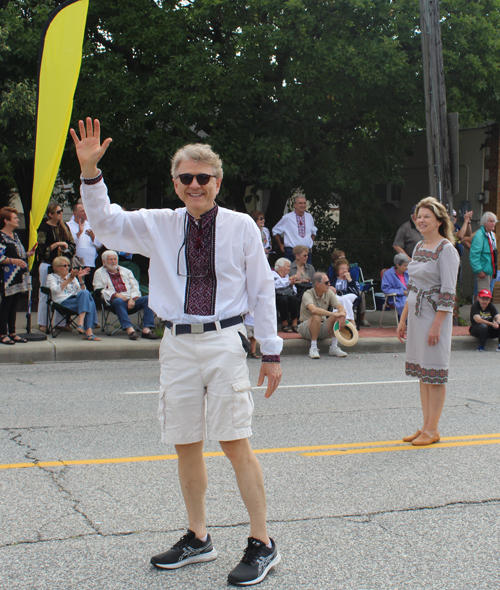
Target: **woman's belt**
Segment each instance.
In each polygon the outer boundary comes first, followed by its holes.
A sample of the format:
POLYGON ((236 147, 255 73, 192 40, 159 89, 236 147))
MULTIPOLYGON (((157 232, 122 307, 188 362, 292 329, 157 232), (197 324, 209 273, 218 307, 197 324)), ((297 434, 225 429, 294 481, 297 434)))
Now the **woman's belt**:
POLYGON ((440 287, 435 287, 429 290, 419 289, 413 285, 408 286, 408 291, 412 291, 417 294, 415 308, 415 315, 419 317, 421 310, 422 301, 424 297, 429 303, 435 312, 437 312, 437 303, 432 299, 432 295, 439 294, 440 292, 440 287))

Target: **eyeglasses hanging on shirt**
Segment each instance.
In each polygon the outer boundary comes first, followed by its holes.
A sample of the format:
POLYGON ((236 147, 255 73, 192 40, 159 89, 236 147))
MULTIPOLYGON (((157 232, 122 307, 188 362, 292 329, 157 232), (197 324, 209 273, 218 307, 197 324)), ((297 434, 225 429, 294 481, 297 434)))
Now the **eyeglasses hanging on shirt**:
MULTIPOLYGON (((184 273, 180 272, 180 266, 181 252, 183 248, 186 249, 186 242, 188 222, 188 215, 186 212, 185 216, 184 227, 184 236, 183 241, 179 249, 177 257, 177 275, 181 277, 190 278, 205 278, 211 275, 208 268, 206 273, 202 275, 195 275, 187 274, 185 269, 184 273)), ((198 250, 202 246, 201 242, 201 238, 198 237, 197 240, 200 244, 195 244, 198 246, 198 250)), ((184 261, 186 256, 186 251, 184 254, 184 261)))

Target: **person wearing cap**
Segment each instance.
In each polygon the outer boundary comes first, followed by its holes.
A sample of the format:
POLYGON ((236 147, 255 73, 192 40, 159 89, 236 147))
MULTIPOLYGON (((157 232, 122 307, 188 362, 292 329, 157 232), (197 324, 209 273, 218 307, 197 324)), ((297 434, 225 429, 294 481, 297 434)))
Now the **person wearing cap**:
POLYGON ((479 339, 477 352, 484 352, 487 338, 498 338, 498 343, 497 352, 500 352, 500 315, 492 302, 492 295, 489 290, 483 289, 478 294, 478 298, 476 302, 472 304, 470 315, 471 324, 469 331, 471 335, 479 339))
POLYGON ((187 533, 168 550, 151 558, 151 563, 160 569, 175 569, 192 563, 213 561, 218 556, 206 527, 205 508, 207 473, 203 452, 205 438, 216 440, 231 462, 250 523, 250 535, 243 558, 227 578, 234 585, 252 585, 260 582, 281 559, 275 543, 267 534, 265 492, 261 467, 249 443, 253 405, 247 361, 248 342, 242 317, 250 310, 255 316, 255 333, 263 356, 257 386, 268 380, 265 397, 269 398, 278 386, 281 378, 280 354, 283 340, 277 335, 274 283, 264 250, 260 231, 250 216, 220 207, 215 202, 223 177, 222 160, 207 144, 189 144, 178 150, 172 160, 171 172, 175 192, 186 207, 175 209, 157 209, 128 212, 110 202, 102 174, 96 167, 111 142, 110 137, 101 143, 99 120, 79 121, 79 135, 71 128, 82 175, 81 193, 90 224, 101 241, 114 250, 138 253, 150 259, 149 307, 166 323, 160 350, 161 376, 158 414, 162 430, 162 441, 174 445, 178 456, 178 471, 189 527, 187 533))
POLYGON ((490 290, 492 278, 496 276, 497 266, 497 244, 496 240, 495 229, 497 222, 497 218, 495 214, 491 212, 486 212, 481 218, 481 227, 475 234, 472 240, 470 252, 469 256, 471 267, 476 277, 478 291, 483 290, 490 290))
POLYGON ((334 325, 337 320, 341 329, 345 327, 346 311, 338 298, 330 288, 330 282, 326 274, 317 272, 312 276, 312 287, 303 294, 300 311, 300 324, 297 331, 303 338, 311 341, 309 353, 309 359, 320 359, 320 354, 317 341, 331 337, 332 341, 329 351, 329 356, 344 357, 348 355, 338 346, 337 339, 334 334, 334 325))
POLYGON ((416 205, 412 208, 410 220, 401 225, 396 234, 393 245, 394 250, 398 253, 406 254, 411 259, 416 245, 423 237, 416 227, 415 222, 415 215, 416 205))

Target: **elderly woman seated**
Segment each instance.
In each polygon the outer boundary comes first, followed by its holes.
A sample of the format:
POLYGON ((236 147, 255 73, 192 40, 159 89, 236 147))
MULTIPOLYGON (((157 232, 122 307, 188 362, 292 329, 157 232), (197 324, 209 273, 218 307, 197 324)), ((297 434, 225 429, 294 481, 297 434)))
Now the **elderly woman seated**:
POLYGON ((315 270, 313 266, 307 262, 309 254, 309 247, 302 245, 298 245, 293 248, 293 253, 295 256, 295 260, 291 263, 290 274, 298 276, 298 283, 311 283, 312 278, 315 273, 315 270))
POLYGON ((54 259, 52 265, 55 272, 47 276, 47 285, 51 291, 53 301, 66 307, 74 312, 78 313, 78 331, 84 335, 82 339, 92 341, 101 340, 93 334, 92 328, 97 324, 97 315, 95 303, 90 293, 86 290, 83 278, 90 270, 89 268, 81 269, 73 269, 69 272, 70 264, 70 260, 63 256, 59 256, 54 259))
POLYGON ((333 286, 339 299, 339 300, 346 310, 348 320, 354 321, 354 307, 357 307, 361 301, 361 289, 359 283, 350 276, 350 266, 349 261, 345 258, 339 258, 335 261, 334 268, 334 274, 335 278, 333 282, 333 286))
POLYGON ((407 270, 410 259, 405 253, 399 253, 394 256, 394 266, 389 269, 384 273, 382 278, 381 289, 384 294, 389 294, 396 293, 395 301, 390 301, 388 302, 394 304, 400 317, 406 302, 407 292, 408 294, 407 288, 409 277, 407 270))
POLYGON ((298 281, 297 275, 289 277, 290 269, 290 261, 285 258, 279 258, 275 264, 275 268, 272 272, 275 284, 276 296, 276 306, 282 322, 282 330, 287 333, 294 332, 298 332, 297 324, 299 315, 300 305, 295 285, 298 281))

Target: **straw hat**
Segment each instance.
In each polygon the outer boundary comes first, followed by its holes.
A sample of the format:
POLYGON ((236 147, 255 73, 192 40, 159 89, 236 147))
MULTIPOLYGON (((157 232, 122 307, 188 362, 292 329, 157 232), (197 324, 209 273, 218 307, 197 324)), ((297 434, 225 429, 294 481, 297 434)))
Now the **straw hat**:
POLYGON ((358 342, 358 332, 355 325, 352 321, 346 320, 344 328, 340 329, 338 320, 334 323, 334 336, 338 339, 339 343, 343 345, 348 347, 353 346, 358 342))

